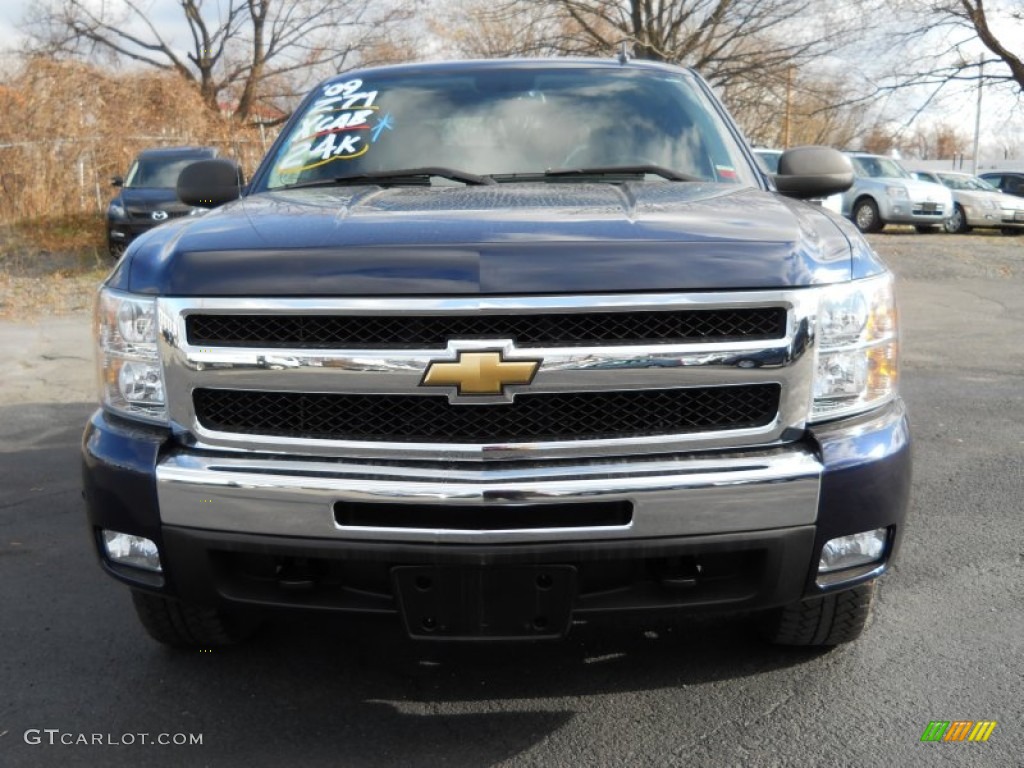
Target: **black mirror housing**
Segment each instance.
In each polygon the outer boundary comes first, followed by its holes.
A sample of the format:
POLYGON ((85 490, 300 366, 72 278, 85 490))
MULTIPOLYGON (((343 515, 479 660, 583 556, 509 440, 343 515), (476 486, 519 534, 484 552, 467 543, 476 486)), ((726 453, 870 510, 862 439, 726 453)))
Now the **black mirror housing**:
POLYGON ((185 204, 197 207, 212 208, 239 198, 244 181, 240 166, 232 160, 219 158, 198 161, 185 167, 179 175, 176 187, 177 197, 185 204))
POLYGON ((119 176, 112 176, 110 182, 112 187, 122 187, 124 182, 123 177, 119 176))
POLYGON ((849 157, 830 147, 817 146, 803 146, 787 150, 780 156, 778 173, 773 176, 778 192, 786 196, 801 199, 819 198, 846 191, 854 184, 854 173, 849 157))

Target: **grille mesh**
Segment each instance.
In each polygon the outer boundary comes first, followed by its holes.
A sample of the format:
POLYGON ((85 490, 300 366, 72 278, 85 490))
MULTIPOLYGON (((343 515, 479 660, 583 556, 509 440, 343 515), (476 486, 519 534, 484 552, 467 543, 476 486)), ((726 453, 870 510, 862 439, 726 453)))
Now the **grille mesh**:
POLYGON ((189 343, 201 346, 238 346, 320 348, 444 348, 450 338, 491 338, 512 339, 518 346, 614 344, 752 340, 781 338, 785 335, 786 309, 777 307, 700 310, 605 312, 518 315, 370 316, 320 315, 279 315, 195 314, 186 318, 189 343))
POLYGON ((780 391, 778 384, 609 392, 544 393, 519 395, 512 404, 484 405, 451 405, 444 396, 324 394, 198 389, 193 393, 197 418, 205 429, 237 433, 300 438, 409 442, 491 443, 638 437, 757 427, 769 424, 777 413, 780 391))

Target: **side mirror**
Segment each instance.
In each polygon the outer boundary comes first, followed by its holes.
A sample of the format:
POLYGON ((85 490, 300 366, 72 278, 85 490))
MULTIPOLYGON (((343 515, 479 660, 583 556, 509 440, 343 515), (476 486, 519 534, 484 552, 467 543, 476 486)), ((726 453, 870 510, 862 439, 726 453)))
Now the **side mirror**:
POLYGON ((110 182, 112 187, 123 187, 124 182, 123 177, 119 176, 112 176, 110 182))
POLYGON ((779 160, 779 172, 773 176, 778 191, 785 196, 801 199, 820 198, 845 191, 853 185, 854 175, 852 165, 848 157, 832 148, 819 146, 803 146, 784 151, 779 160))
POLYGON ((239 198, 243 184, 243 177, 240 166, 233 161, 225 159, 209 159, 195 162, 187 166, 180 172, 176 187, 177 197, 185 204, 197 207, 212 208, 239 198))

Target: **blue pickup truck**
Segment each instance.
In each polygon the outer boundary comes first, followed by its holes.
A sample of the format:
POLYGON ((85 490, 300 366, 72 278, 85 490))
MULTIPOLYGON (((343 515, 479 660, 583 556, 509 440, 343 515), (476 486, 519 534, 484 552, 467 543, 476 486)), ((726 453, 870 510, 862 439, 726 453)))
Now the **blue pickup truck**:
POLYGON ((786 151, 776 174, 767 174, 706 82, 689 69, 622 58, 413 64, 348 72, 320 84, 300 106, 246 186, 232 161, 212 158, 183 169, 176 188, 182 202, 211 212, 172 221, 134 239, 100 291, 96 336, 101 402, 83 435, 84 482, 90 532, 103 569, 130 588, 140 621, 156 640, 174 646, 203 647, 240 641, 279 610, 389 613, 415 639, 509 639, 563 638, 575 624, 618 612, 748 611, 769 642, 826 647, 858 638, 868 617, 876 578, 888 569, 901 538, 910 480, 910 436, 898 385, 898 320, 891 274, 851 223, 803 200, 841 192, 853 182, 849 160, 833 150, 812 146, 786 151))

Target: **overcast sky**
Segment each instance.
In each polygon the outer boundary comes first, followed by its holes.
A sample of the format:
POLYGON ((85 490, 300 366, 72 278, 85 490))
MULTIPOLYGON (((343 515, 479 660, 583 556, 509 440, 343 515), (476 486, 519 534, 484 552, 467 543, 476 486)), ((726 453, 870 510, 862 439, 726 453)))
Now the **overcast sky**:
POLYGON ((14 26, 21 17, 25 3, 24 0, 8 0, 0 5, 0 49, 9 49, 18 43, 18 36, 14 26))
MULTIPOLYGON (((17 46, 20 39, 20 34, 16 28, 21 21, 26 9, 36 4, 38 0, 0 0, 0 50, 9 50, 17 46)), ((174 0, 152 0, 149 5, 152 9, 152 16, 158 28, 162 30, 172 29, 177 26, 181 15, 180 5, 174 0)), ((100 1, 96 0, 95 5, 99 5, 100 1)))

